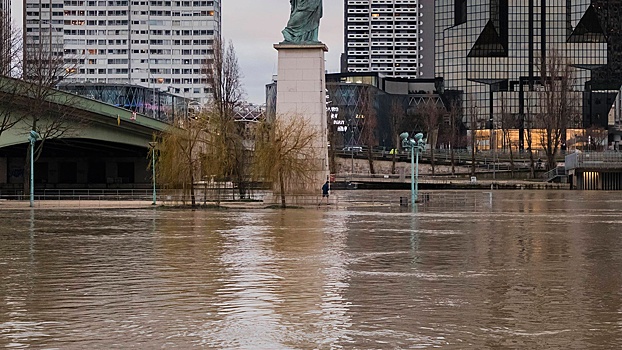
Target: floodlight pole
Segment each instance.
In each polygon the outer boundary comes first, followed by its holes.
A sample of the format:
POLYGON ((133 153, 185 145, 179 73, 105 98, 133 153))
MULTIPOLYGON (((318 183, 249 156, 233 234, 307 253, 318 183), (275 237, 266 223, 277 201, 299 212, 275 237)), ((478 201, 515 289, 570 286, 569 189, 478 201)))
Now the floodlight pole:
POLYGON ((30 207, 34 207, 34 147, 36 140, 41 136, 35 131, 31 129, 28 139, 30 143, 30 199, 30 207))
MULTIPOLYGON (((413 146, 411 144, 410 148, 411 152, 411 205, 415 206, 416 200, 416 191, 417 187, 415 181, 415 150, 413 146)), ((418 152, 417 154, 417 167, 418 165, 418 152)))
POLYGON ((413 149, 418 148, 415 150, 416 158, 415 177, 414 184, 414 188, 412 196, 412 201, 414 206, 418 198, 418 174, 419 150, 418 146, 413 146, 413 149))
POLYGON ((155 151, 157 144, 156 142, 149 142, 149 145, 152 151, 152 183, 153 187, 152 194, 152 205, 156 205, 156 180, 155 159, 155 151))
POLYGON ((423 135, 419 133, 420 134, 415 135, 415 139, 409 138, 409 134, 405 132, 399 135, 402 140, 402 146, 406 149, 410 149, 411 153, 411 205, 414 207, 417 201, 418 195, 418 174, 419 152, 422 146, 422 140, 423 135))

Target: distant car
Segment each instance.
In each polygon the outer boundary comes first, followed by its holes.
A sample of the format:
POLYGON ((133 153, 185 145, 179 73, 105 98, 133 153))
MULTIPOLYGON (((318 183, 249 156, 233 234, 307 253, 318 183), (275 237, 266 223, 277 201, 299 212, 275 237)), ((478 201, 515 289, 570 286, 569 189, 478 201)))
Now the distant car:
POLYGON ((343 151, 352 152, 362 152, 363 150, 364 149, 360 146, 347 146, 343 148, 343 151))

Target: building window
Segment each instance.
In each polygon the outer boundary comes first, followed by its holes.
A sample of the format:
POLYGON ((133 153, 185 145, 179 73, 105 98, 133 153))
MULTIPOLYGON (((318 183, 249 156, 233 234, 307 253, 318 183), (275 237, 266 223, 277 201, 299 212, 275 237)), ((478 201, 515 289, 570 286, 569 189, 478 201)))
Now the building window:
POLYGON ((467 22, 467 0, 454 0, 454 14, 455 12, 454 19, 454 25, 456 26, 467 22))

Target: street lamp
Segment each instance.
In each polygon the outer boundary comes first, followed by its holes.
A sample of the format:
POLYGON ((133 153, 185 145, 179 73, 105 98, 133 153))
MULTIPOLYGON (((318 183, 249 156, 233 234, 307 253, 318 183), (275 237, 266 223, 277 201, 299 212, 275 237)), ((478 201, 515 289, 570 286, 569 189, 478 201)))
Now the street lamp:
POLYGON ((152 152, 152 181, 153 185, 152 198, 152 205, 156 205, 156 181, 155 160, 155 151, 157 144, 157 142, 149 142, 149 147, 151 148, 152 152))
POLYGON ((402 140, 402 147, 407 150, 411 150, 411 202, 414 208, 417 199, 418 191, 418 165, 419 153, 424 150, 425 146, 425 142, 423 139, 423 133, 418 133, 413 137, 415 139, 409 138, 409 132, 404 132, 399 135, 402 140), (415 166, 415 157, 416 159, 416 169, 415 166))
POLYGON ((30 207, 34 207, 34 145, 36 141, 40 136, 35 130, 31 130, 29 134, 28 140, 30 143, 30 207))

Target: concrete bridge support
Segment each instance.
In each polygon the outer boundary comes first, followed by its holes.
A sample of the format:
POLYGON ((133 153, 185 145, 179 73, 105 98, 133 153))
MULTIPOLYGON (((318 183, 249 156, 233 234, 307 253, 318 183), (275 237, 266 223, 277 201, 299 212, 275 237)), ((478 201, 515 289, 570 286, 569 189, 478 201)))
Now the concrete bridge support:
POLYGON ((576 170, 571 174, 572 188, 579 190, 605 190, 609 191, 614 190, 622 190, 622 170, 616 171, 590 171, 576 170))

